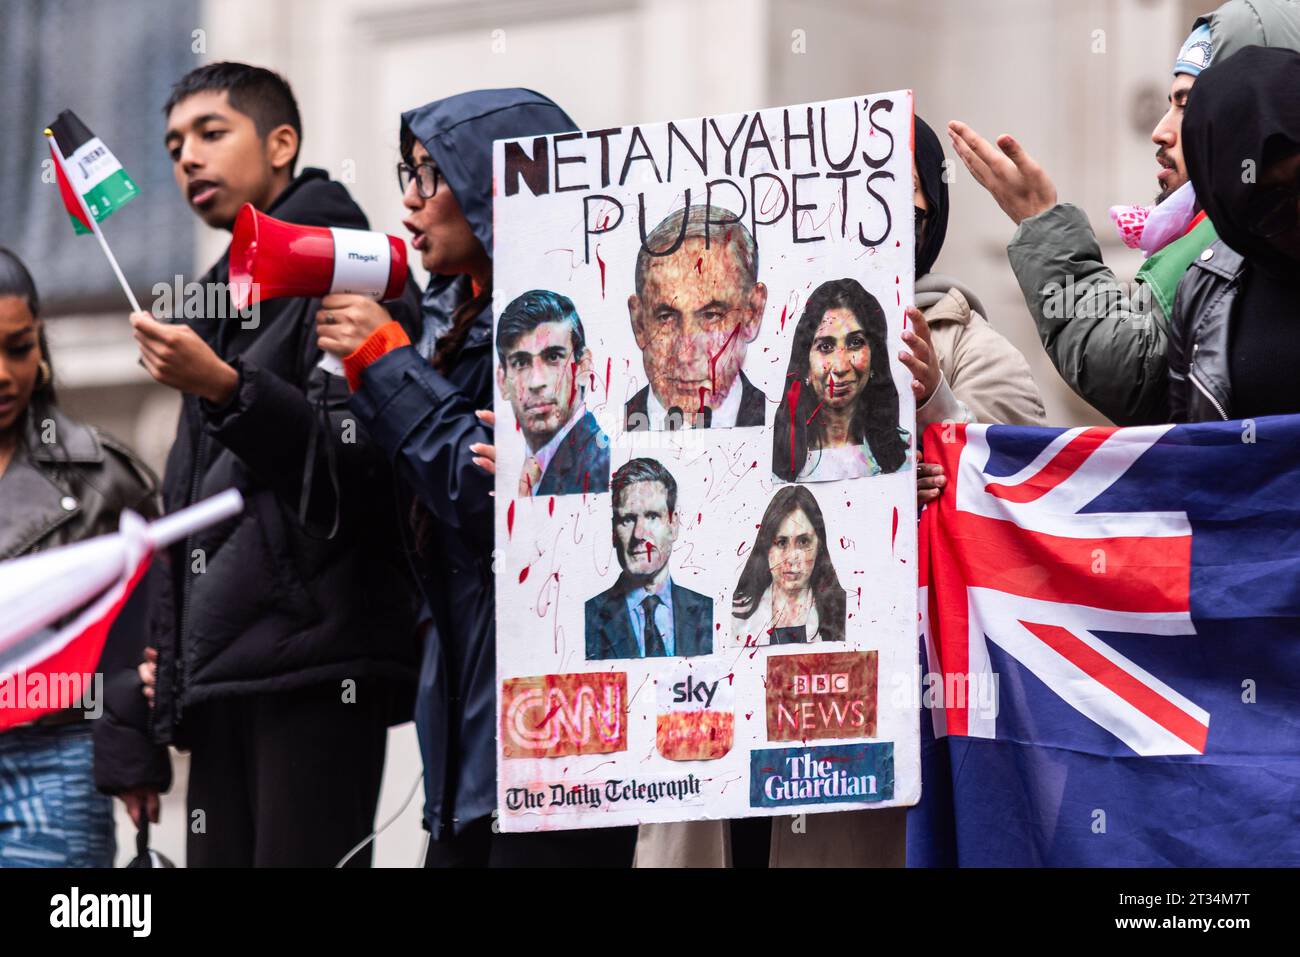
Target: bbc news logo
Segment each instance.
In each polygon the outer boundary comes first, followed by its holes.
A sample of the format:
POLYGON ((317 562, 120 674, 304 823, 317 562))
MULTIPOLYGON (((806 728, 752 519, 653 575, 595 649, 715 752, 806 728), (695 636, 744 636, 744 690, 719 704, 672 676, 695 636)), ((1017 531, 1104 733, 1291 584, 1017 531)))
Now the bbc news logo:
POLYGON ((842 693, 849 691, 849 676, 847 672, 832 674, 799 675, 795 678, 792 689, 795 694, 819 694, 842 693))
POLYGON ((875 650, 864 652, 838 652, 770 656, 767 663, 766 708, 768 739, 775 741, 786 741, 834 738, 876 737, 877 721, 877 674, 878 654, 875 650))

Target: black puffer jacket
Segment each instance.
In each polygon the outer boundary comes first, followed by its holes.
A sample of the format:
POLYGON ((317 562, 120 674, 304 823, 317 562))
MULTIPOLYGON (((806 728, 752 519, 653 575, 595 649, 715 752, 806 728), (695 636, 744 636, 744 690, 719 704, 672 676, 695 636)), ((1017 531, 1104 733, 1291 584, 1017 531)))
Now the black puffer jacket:
MULTIPOLYGON (((419 604, 402 552, 390 469, 348 407, 347 381, 319 370, 314 319, 319 300, 285 299, 262 303, 258 327, 245 330, 239 320, 204 316, 184 319, 241 375, 235 398, 222 409, 187 395, 162 486, 168 512, 233 487, 244 493, 244 513, 209 529, 157 559, 152 637, 160 654, 154 721, 155 740, 185 746, 184 714, 191 705, 214 698, 284 690, 346 678, 387 677, 413 687, 419 653, 416 625, 419 604), (298 513, 307 487, 305 525, 298 513)), ((343 187, 310 168, 299 175, 267 212, 277 218, 306 225, 367 228, 367 219, 343 187)), ((418 334, 419 292, 410 281, 403 300, 389 305, 394 317, 418 334)), ((228 283, 228 253, 200 282, 228 283)), ((410 698, 393 716, 394 721, 409 720, 410 698)))

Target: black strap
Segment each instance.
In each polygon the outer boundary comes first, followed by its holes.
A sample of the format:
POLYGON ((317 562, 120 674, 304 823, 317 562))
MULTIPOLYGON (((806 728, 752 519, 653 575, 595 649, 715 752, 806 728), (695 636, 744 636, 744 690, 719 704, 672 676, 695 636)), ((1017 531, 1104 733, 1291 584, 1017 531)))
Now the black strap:
MULTIPOLYGON (((338 472, 337 453, 329 434, 332 424, 329 417, 327 399, 329 384, 327 380, 315 406, 316 419, 309 433, 298 512, 299 524, 309 537, 318 538, 311 530, 309 519, 310 498, 313 486, 317 447, 321 434, 325 432, 325 448, 328 474, 334 497, 333 514, 329 531, 321 540, 331 540, 337 535, 341 520, 341 486, 338 472)), ((330 374, 319 368, 315 373, 326 377, 330 374)))

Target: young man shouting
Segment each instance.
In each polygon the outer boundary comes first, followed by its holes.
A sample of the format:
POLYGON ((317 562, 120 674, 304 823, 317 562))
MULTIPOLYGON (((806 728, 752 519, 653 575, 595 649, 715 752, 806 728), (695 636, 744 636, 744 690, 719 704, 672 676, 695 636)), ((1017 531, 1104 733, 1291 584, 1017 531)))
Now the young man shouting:
MULTIPOLYGON (((316 368, 315 300, 287 298, 261 304, 254 319, 238 317, 228 305, 229 250, 203 278, 203 315, 160 317, 141 312, 130 316, 143 364, 156 381, 182 392, 183 408, 162 488, 169 512, 233 486, 244 494, 243 514, 192 538, 155 560, 151 661, 143 669, 151 702, 153 739, 191 750, 187 835, 188 866, 333 865, 372 831, 389 724, 409 718, 417 652, 416 605, 400 551, 389 475, 384 461, 347 410, 347 383, 316 368)), ((300 112, 287 82, 268 70, 232 62, 198 67, 177 83, 165 107, 165 140, 179 189, 193 212, 211 228, 228 232, 245 202, 278 219, 310 226, 366 228, 368 220, 343 187, 317 168, 295 173, 301 137, 300 112)), ((156 795, 132 771, 143 764, 120 743, 101 748, 96 775, 100 789, 123 795, 134 817, 157 811, 156 795)), ((419 322, 416 288, 409 281, 405 299, 388 307, 408 327, 419 322)))

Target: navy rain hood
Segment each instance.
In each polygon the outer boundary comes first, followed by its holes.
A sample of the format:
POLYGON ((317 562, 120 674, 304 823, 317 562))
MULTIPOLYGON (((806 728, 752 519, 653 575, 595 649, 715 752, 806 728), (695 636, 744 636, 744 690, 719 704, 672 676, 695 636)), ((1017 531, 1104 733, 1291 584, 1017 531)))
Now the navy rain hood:
POLYGON ((569 116, 549 98, 521 87, 468 92, 432 102, 403 114, 401 120, 403 143, 410 134, 425 146, 457 200, 473 231, 491 257, 493 253, 492 173, 493 141, 574 131, 577 127, 569 116))

